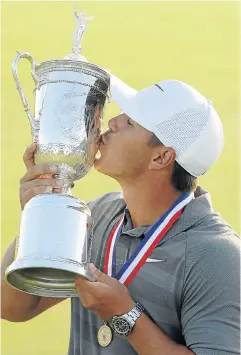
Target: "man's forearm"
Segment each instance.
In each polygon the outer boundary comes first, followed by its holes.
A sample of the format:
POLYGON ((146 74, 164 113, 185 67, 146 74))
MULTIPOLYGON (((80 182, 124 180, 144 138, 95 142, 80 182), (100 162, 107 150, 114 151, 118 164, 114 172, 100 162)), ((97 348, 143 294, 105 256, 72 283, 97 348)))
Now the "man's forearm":
POLYGON ((194 354, 189 348, 182 345, 177 344, 162 332, 152 321, 147 315, 143 313, 137 321, 133 330, 127 338, 128 341, 133 347, 139 355, 192 355, 194 354))
POLYGON ((11 264, 14 259, 14 255, 15 245, 16 241, 14 240, 8 248, 2 260, 1 265, 1 318, 4 319, 15 322, 19 322, 24 321, 28 319, 28 315, 37 305, 41 297, 26 294, 15 289, 7 284, 4 279, 5 269, 11 264))
POLYGON ((11 264, 14 259, 15 247, 16 243, 16 239, 15 238, 11 244, 10 244, 3 257, 1 263, 1 280, 4 280, 5 272, 6 268, 11 264))

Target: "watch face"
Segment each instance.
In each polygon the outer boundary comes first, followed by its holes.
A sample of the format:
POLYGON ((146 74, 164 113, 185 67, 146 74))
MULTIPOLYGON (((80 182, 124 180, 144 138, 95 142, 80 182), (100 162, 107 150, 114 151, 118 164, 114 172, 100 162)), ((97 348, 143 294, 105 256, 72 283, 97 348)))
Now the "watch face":
POLYGON ((112 320, 113 327, 116 332, 121 335, 128 335, 131 331, 131 327, 129 323, 125 318, 119 317, 112 320))

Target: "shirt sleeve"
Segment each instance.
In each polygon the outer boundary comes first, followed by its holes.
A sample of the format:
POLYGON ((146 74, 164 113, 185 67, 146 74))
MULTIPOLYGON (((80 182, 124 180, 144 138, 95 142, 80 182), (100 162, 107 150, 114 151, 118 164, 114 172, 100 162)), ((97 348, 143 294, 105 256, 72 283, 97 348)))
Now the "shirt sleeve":
POLYGON ((207 235, 197 243, 188 242, 186 253, 186 262, 183 291, 181 318, 183 333, 187 346, 197 355, 224 355, 240 354, 240 245, 239 238, 234 234, 227 236, 210 236, 207 231, 207 235))

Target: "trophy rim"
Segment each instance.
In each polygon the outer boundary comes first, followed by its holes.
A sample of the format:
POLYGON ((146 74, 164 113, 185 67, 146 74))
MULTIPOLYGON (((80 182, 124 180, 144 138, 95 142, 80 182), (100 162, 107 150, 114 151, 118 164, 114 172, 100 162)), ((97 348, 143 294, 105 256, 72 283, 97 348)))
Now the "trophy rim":
POLYGON ((85 70, 87 75, 88 74, 93 75, 105 81, 107 85, 109 85, 110 77, 110 76, 107 71, 106 71, 100 66, 92 63, 70 59, 55 59, 51 60, 48 60, 35 65, 35 72, 37 76, 41 75, 50 70, 59 70, 68 71, 66 70, 80 71, 85 70), (88 72, 89 69, 89 74, 88 72))

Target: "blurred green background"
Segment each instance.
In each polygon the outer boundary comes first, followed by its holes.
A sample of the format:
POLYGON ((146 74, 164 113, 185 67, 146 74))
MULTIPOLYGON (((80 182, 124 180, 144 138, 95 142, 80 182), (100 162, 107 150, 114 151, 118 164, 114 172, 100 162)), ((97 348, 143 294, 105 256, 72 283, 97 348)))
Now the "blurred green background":
MULTIPOLYGON (((239 35, 240 6, 238 2, 83 2, 79 4, 79 10, 86 10, 88 15, 94 15, 95 19, 89 23, 89 27, 84 39, 84 54, 90 61, 109 69, 131 85, 140 89, 164 79, 173 78, 188 82, 212 100, 223 121, 225 133, 225 148, 221 158, 207 175, 200 179, 201 185, 211 192, 214 206, 235 229, 239 231, 240 200, 239 181, 240 177, 239 134, 240 98, 239 85, 240 80, 239 35)), ((11 73, 11 65, 17 50, 30 52, 39 62, 49 59, 61 58, 70 52, 72 47, 72 35, 75 28, 72 2, 2 2, 2 52, 2 212, 2 254, 18 232, 20 217, 20 209, 18 196, 19 180, 25 171, 22 159, 23 150, 31 142, 30 127, 11 73)), ((2 355, 63 355, 67 353, 69 337, 70 307, 68 300, 30 322, 17 324, 2 321, 2 355)), ((77 184, 73 194, 88 201, 108 191, 120 189, 115 181, 92 171, 89 175, 77 184)), ((20 65, 20 72, 22 84, 33 108, 33 82, 31 78, 29 64, 23 61, 20 65)), ((105 122, 120 110, 112 103, 107 110, 105 122)))

